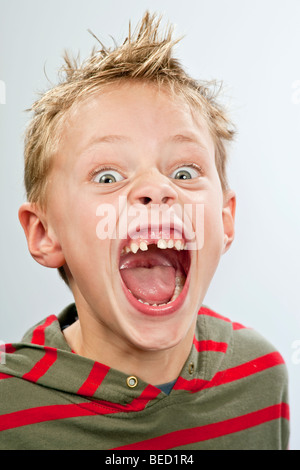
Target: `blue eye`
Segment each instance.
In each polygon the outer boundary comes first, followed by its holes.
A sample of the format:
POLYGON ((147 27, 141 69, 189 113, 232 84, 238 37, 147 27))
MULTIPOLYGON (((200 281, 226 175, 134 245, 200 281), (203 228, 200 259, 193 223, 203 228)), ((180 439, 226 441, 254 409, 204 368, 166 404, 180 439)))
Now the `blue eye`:
POLYGON ((114 183, 120 181, 124 179, 122 175, 117 171, 109 169, 108 169, 97 172, 93 178, 93 181, 102 184, 109 184, 114 183))
POLYGON ((200 176, 200 170, 198 170, 192 166, 183 166, 178 168, 169 176, 174 179, 184 180, 196 178, 200 176))

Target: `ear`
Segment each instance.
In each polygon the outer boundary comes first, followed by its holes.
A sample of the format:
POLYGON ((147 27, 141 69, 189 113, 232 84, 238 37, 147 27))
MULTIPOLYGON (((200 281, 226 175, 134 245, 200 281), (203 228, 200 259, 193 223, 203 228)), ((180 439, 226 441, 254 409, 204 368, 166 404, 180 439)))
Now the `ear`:
POLYGON ((235 193, 231 190, 229 190, 224 193, 224 197, 222 214, 223 221, 224 237, 224 243, 223 254, 227 251, 231 245, 234 239, 235 227, 235 218, 236 202, 236 198, 235 193))
POLYGON ((61 247, 54 233, 48 228, 45 213, 40 210, 35 204, 29 203, 24 203, 19 210, 19 219, 25 233, 29 250, 33 258, 40 264, 47 267, 58 268, 64 265, 65 261, 61 247))

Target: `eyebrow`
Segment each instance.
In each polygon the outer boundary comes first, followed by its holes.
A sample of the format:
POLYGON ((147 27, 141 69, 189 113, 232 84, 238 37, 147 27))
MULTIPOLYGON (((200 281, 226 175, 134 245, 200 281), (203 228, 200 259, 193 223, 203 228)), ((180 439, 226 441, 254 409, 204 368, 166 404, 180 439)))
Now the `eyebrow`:
MULTIPOLYGON (((103 143, 108 143, 112 144, 117 143, 127 143, 132 142, 131 138, 123 135, 113 134, 103 136, 94 138, 90 140, 83 150, 84 154, 88 150, 95 145, 103 143)), ((198 136, 192 133, 186 133, 182 134, 177 134, 170 137, 166 139, 166 142, 181 143, 190 143, 195 144, 202 148, 202 149, 207 151, 206 146, 202 144, 202 143, 198 136)))
MULTIPOLYGON (((107 135, 93 139, 89 142, 86 148, 87 148, 92 145, 99 143, 110 143, 129 142, 133 139, 123 135, 119 135, 113 134, 111 135, 107 135)), ((186 143, 184 142, 192 143, 196 143, 201 144, 201 142, 197 137, 192 134, 189 136, 190 135, 181 134, 177 134, 173 136, 166 140, 172 141, 176 143, 186 143)))
POLYGON ((87 144, 86 148, 98 143, 112 143, 125 142, 129 142, 131 139, 125 136, 121 135, 116 135, 112 134, 114 135, 107 135, 93 139, 87 144))
POLYGON ((202 141, 200 137, 193 133, 188 133, 186 134, 177 134, 171 137, 170 141, 177 143, 188 143, 195 144, 199 147, 204 151, 206 152, 208 151, 207 147, 202 141))
POLYGON ((172 136, 170 140, 175 142, 178 143, 186 143, 184 142, 193 143, 199 143, 198 139, 195 137, 190 136, 186 135, 178 134, 174 136, 172 136))
POLYGON ((93 137, 81 148, 79 154, 84 155, 90 152, 93 148, 95 146, 98 144, 107 143, 126 143, 130 142, 130 138, 123 135, 111 134, 108 135, 100 136, 93 137))

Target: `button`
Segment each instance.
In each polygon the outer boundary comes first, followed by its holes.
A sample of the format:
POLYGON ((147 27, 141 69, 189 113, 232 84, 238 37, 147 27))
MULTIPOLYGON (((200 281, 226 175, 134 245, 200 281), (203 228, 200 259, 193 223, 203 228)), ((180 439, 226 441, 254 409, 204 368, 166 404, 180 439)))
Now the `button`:
POLYGON ((126 380, 128 387, 133 388, 135 388, 136 387, 138 383, 138 379, 134 376, 129 376, 126 380))
POLYGON ((194 363, 192 362, 190 362, 188 367, 188 371, 191 376, 194 372, 194 363))

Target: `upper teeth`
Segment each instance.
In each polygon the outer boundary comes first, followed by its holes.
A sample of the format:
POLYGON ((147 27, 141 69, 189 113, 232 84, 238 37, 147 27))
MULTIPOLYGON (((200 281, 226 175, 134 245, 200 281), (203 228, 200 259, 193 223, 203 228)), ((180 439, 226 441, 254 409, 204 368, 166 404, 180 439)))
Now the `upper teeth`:
MULTIPOLYGON (((186 246, 183 240, 177 239, 179 240, 168 239, 170 240, 160 239, 159 239, 156 244, 158 248, 163 249, 171 248, 175 248, 177 251, 186 249, 186 246)), ((130 243, 130 245, 126 245, 123 249, 121 254, 126 253, 133 252, 135 255, 139 249, 142 251, 147 251, 148 249, 148 243, 144 240, 139 241, 141 242, 135 241, 130 243)))

